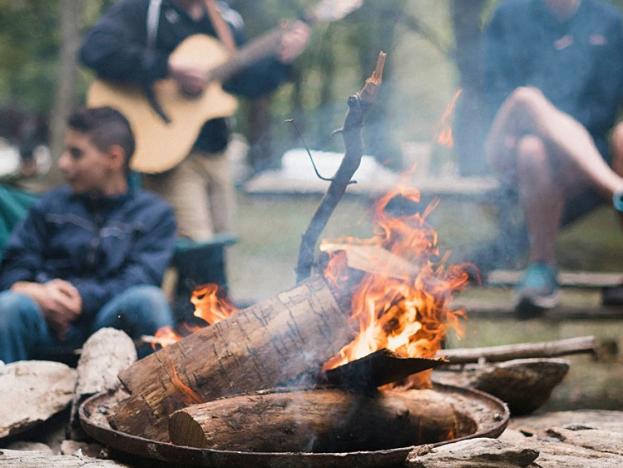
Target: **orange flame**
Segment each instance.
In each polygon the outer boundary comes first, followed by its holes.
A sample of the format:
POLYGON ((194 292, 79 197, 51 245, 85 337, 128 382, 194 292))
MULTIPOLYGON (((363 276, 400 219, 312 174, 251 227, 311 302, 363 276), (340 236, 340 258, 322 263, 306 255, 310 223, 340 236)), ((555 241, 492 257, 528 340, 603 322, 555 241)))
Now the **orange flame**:
MULTIPOLYGON (((207 324, 212 325, 226 318, 238 310, 233 304, 220 294, 219 286, 215 284, 206 284, 196 288, 193 292, 190 300, 195 307, 194 316, 203 319, 207 324)), ((145 337, 146 341, 150 344, 155 351, 175 343, 184 337, 168 326, 158 329, 154 337, 145 337)), ((187 333, 194 333, 205 327, 185 323, 183 326, 187 333)))
POLYGON ((462 89, 458 89, 445 109, 440 121, 440 127, 441 129, 438 133, 436 140, 437 144, 449 148, 453 148, 454 144, 453 134, 451 121, 454 114, 457 102, 462 93, 462 89))
MULTIPOLYGON (((451 310, 449 306, 453 292, 460 290, 467 282, 468 276, 463 266, 452 265, 446 266, 447 257, 439 258, 437 233, 428 225, 427 218, 437 204, 431 204, 421 213, 393 216, 388 213, 392 201, 401 197, 414 204, 419 202, 420 194, 416 189, 400 187, 381 198, 375 205, 375 222, 379 231, 372 239, 362 240, 350 238, 332 242, 349 243, 359 245, 376 245, 412 264, 414 273, 407 279, 388 275, 381 270, 366 274, 356 288, 352 298, 352 319, 359 324, 359 335, 326 363, 325 370, 336 367, 384 348, 388 349, 403 357, 416 357, 431 358, 440 349, 448 327, 454 328, 458 334, 462 332, 459 320, 465 313, 460 310, 451 310)), ((338 286, 347 275, 346 262, 332 255, 324 275, 338 286)))
POLYGON ((179 376, 175 367, 171 365, 170 369, 170 373, 171 381, 176 388, 185 396, 184 403, 188 405, 203 403, 204 399, 196 392, 190 387, 183 382, 179 376))

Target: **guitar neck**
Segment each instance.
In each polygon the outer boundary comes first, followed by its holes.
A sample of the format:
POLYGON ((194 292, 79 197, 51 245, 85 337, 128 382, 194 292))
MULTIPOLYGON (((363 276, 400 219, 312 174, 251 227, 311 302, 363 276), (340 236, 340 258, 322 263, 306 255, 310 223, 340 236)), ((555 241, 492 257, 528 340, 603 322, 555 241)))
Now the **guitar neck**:
POLYGON ((277 28, 262 35, 235 53, 232 58, 223 64, 211 70, 210 75, 211 78, 221 82, 225 81, 229 78, 245 68, 262 59, 278 52, 281 39, 281 30, 277 28))

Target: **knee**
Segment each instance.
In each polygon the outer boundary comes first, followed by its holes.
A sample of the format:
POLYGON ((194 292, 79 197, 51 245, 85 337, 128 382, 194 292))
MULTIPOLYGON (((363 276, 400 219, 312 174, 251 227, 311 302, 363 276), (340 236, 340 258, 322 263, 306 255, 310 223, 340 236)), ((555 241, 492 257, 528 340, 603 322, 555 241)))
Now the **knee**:
POLYGON ((542 171, 549 162, 547 147, 542 139, 535 135, 524 135, 517 143, 516 151, 517 169, 519 173, 531 173, 535 171, 542 171))
POLYGON ((159 287, 148 285, 142 285, 130 288, 125 293, 127 302, 127 309, 136 314, 136 318, 144 324, 152 324, 156 329, 162 326, 173 324, 171 309, 164 293, 159 287))
POLYGON ((623 122, 620 122, 613 128, 611 136, 612 145, 614 149, 615 157, 623 158, 623 122))
POLYGON ((542 92, 538 88, 532 87, 519 87, 514 90, 508 98, 509 103, 517 107, 524 109, 532 109, 537 107, 546 99, 542 92))
POLYGON ((36 321, 40 321, 42 317, 38 306, 34 300, 27 296, 9 291, 0 293, 0 330, 11 330, 23 327, 36 321))

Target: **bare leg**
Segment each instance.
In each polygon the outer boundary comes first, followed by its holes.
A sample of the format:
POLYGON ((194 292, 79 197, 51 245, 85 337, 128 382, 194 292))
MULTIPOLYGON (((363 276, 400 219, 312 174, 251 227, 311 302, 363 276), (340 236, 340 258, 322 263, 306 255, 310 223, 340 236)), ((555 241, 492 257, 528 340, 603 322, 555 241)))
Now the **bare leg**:
POLYGON ((540 91, 534 88, 518 88, 503 104, 494 121, 485 147, 489 163, 501 173, 513 172, 516 167, 517 145, 523 135, 530 134, 539 137, 547 146, 555 150, 560 157, 563 164, 568 163, 580 176, 584 178, 605 196, 609 198, 616 192, 623 191, 623 178, 613 171, 602 158, 590 135, 582 125, 570 116, 560 111, 547 100, 540 91))
POLYGON ((525 213, 528 230, 530 237, 530 262, 545 262, 551 265, 555 265, 555 244, 564 205, 565 192, 563 186, 557 182, 548 150, 544 143, 539 137, 532 135, 527 135, 519 139, 516 150, 516 162, 521 201, 525 213))

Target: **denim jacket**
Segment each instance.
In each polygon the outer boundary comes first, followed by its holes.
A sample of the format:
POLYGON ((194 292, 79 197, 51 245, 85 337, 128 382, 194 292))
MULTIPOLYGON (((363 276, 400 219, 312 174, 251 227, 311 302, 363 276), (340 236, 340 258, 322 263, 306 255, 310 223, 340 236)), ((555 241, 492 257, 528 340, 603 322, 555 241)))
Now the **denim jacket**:
POLYGON ((172 211, 166 203, 153 195, 139 190, 131 190, 123 195, 96 198, 74 193, 66 186, 47 193, 33 207, 24 221, 14 230, 5 250, 0 267, 0 289, 5 290, 18 281, 44 282, 57 278, 70 282, 77 288, 82 298, 84 318, 92 317, 100 308, 114 296, 135 285, 159 285, 173 252, 176 235, 176 226, 172 211))

